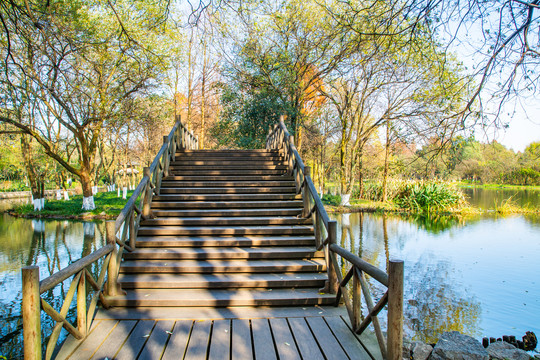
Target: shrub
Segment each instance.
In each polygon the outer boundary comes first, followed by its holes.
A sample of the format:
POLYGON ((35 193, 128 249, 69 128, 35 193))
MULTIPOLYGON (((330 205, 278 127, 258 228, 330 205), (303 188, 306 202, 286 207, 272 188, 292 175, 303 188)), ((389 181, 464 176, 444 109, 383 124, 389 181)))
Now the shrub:
POLYGON ((466 203, 463 193, 454 187, 447 183, 439 182, 406 182, 396 196, 393 201, 403 209, 419 212, 435 210, 449 210, 458 208, 464 206, 466 203))
POLYGON ((341 196, 339 195, 324 194, 321 200, 322 200, 323 204, 328 205, 335 206, 339 206, 341 202, 341 196))

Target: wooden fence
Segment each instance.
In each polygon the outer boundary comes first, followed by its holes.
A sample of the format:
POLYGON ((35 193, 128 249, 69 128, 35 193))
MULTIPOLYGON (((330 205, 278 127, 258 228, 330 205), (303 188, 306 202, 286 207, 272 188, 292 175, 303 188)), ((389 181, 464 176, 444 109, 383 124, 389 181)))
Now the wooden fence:
POLYGON ((397 260, 390 260, 388 266, 388 274, 363 260, 356 255, 336 244, 337 232, 337 222, 329 218, 327 213, 311 179, 310 168, 304 164, 294 144, 294 139, 287 130, 282 117, 279 123, 269 129, 269 133, 266 140, 266 149, 274 149, 282 151, 289 166, 289 174, 294 176, 297 194, 301 193, 304 203, 304 209, 303 218, 313 218, 317 250, 324 250, 329 280, 323 291, 336 294, 336 305, 343 299, 354 331, 359 335, 372 323, 384 359, 401 360, 403 328, 403 261, 397 260), (374 303, 365 276, 370 276, 388 289, 378 302, 374 303), (377 315, 387 305, 388 322, 386 339, 381 329, 377 315), (368 310, 366 316, 362 316, 362 293, 368 310), (338 262, 338 256, 341 260, 341 268, 338 262), (349 270, 341 272, 342 268, 349 270))
POLYGON ((163 136, 163 144, 150 167, 143 170, 144 176, 116 220, 106 222, 106 245, 98 250, 73 263, 54 274, 40 281, 38 265, 22 268, 22 303, 24 354, 26 360, 35 359, 39 360, 43 358, 42 347, 41 312, 47 314, 55 323, 46 345, 45 360, 52 358, 62 327, 77 339, 85 339, 93 321, 98 299, 106 309, 108 305, 104 295, 111 296, 119 294, 122 290, 117 283, 118 274, 123 251, 133 251, 140 220, 152 217, 150 209, 153 194, 158 195, 162 178, 168 175, 170 161, 174 161, 176 149, 198 149, 198 138, 178 119, 175 125, 168 136, 163 136), (71 283, 60 310, 55 309, 40 296, 70 278, 71 283), (73 325, 67 318, 67 314, 76 295, 76 317, 73 325), (101 262, 99 272, 95 278, 88 269, 94 264, 101 262))

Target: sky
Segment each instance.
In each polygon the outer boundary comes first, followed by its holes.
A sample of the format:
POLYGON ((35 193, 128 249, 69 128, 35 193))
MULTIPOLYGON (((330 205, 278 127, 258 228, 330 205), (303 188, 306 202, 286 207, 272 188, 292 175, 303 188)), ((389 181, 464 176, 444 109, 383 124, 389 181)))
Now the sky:
MULTIPOLYGON (((475 139, 485 143, 495 140, 510 149, 521 152, 532 142, 540 142, 540 98, 539 93, 534 99, 534 92, 525 91, 519 84, 517 86, 522 90, 505 101, 497 121, 500 126, 477 126, 474 130, 475 139)), ((511 24, 506 13, 495 12, 489 15, 484 14, 472 22, 463 22, 449 21, 439 34, 443 43, 450 40, 449 48, 469 71, 477 72, 475 81, 479 84, 484 66, 493 53, 493 48, 489 46, 493 40, 485 34, 486 29, 496 30, 501 26, 511 24)), ((500 89, 497 83, 504 83, 507 79, 516 59, 514 54, 503 52, 499 55, 500 64, 508 63, 503 67, 498 66, 488 79, 480 94, 486 122, 494 122, 495 116, 491 115, 499 106, 499 100, 490 100, 500 89)), ((519 74, 516 82, 520 83, 519 74)), ((517 19, 518 24, 521 19, 517 19)))
POLYGON ((505 111, 501 118, 504 122, 508 124, 507 128, 503 129, 492 126, 486 129, 477 129, 475 132, 475 137, 478 141, 485 142, 489 142, 495 140, 510 149, 512 149, 516 152, 523 152, 526 146, 533 142, 540 142, 540 101, 530 101, 526 104, 522 104, 516 108, 515 113, 513 109, 516 103, 512 101, 505 105, 505 111))

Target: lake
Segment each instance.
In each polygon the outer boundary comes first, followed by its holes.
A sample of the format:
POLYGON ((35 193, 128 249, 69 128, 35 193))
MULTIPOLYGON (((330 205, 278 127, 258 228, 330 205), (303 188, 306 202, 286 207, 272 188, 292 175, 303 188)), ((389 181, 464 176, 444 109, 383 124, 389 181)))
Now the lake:
POLYGON ((514 204, 523 207, 540 207, 540 190, 534 189, 509 189, 487 188, 477 188, 472 187, 468 188, 459 188, 465 194, 467 199, 472 206, 484 209, 492 209, 501 205, 507 201, 509 201, 514 204))
POLYGON ((385 271, 387 258, 403 259, 405 263, 404 306, 405 318, 405 334, 416 339, 431 343, 444 331, 457 330, 476 338, 515 335, 520 339, 528 330, 540 334, 540 220, 540 216, 478 217, 465 220, 445 217, 428 218, 419 216, 404 217, 363 213, 334 215, 338 223, 338 240, 342 245, 385 271))
MULTIPOLYGON (((478 338, 514 335, 520 339, 528 330, 540 334, 540 216, 506 216, 484 215, 471 218, 411 216, 407 217, 365 213, 333 216, 339 221, 338 238, 340 244, 384 270, 387 258, 399 258, 405 260, 405 332, 408 336, 429 342, 433 342, 442 331, 457 330, 478 338)), ((105 227, 103 222, 87 222, 19 219, 0 213, 0 355, 9 358, 22 358, 22 337, 20 312, 21 290, 21 266, 39 264, 42 279, 105 244, 105 227)), ((490 189, 476 189, 471 195, 470 203, 487 208, 493 205, 478 205, 485 201, 504 201, 508 193, 490 189)), ((63 284, 43 296, 52 304, 58 304, 54 299, 61 299, 70 284, 63 284)), ((538 191, 525 194, 514 191, 509 195, 532 203, 538 191)), ((13 203, 0 202, 0 208, 9 208, 13 203)), ((51 320, 42 323, 45 328, 51 328, 51 320)), ((540 200, 534 200, 538 207, 540 200)))

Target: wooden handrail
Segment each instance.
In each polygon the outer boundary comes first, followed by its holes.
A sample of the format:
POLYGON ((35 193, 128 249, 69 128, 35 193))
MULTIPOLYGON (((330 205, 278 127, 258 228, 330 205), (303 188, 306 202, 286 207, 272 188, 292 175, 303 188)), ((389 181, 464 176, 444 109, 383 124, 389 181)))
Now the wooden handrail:
POLYGON ((266 141, 266 148, 281 151, 285 158, 285 162, 289 164, 289 173, 295 180, 297 193, 301 192, 304 200, 304 209, 302 216, 307 218, 313 217, 316 243, 318 251, 324 249, 325 258, 329 280, 323 291, 336 293, 336 305, 343 298, 354 331, 360 333, 371 324, 373 324, 382 356, 388 359, 401 359, 401 353, 403 329, 403 261, 390 260, 388 274, 358 257, 346 249, 336 244, 337 230, 337 222, 330 219, 312 181, 309 167, 305 165, 294 144, 294 139, 286 128, 283 115, 275 126, 270 128, 266 141), (366 274, 388 288, 378 303, 374 304, 363 274, 366 274), (388 309, 388 328, 386 341, 380 328, 377 315, 385 305, 388 309), (364 293, 369 312, 367 317, 361 322, 361 292, 364 293), (342 276, 337 256, 341 259, 341 266, 344 267, 346 261, 351 266, 345 277, 342 276), (352 292, 346 289, 352 279, 352 292), (323 229, 326 234, 324 239, 323 229))
POLYGON ((68 278, 74 275, 96 261, 107 255, 114 250, 114 245, 107 244, 107 245, 78 260, 57 272, 41 281, 40 282, 39 290, 40 294, 42 294, 47 291, 53 288, 68 278))
POLYGON ((56 323, 47 344, 45 359, 50 359, 62 328, 79 339, 86 337, 92 322, 98 299, 107 307, 107 302, 104 294, 113 296, 122 292, 117 281, 123 251, 133 251, 136 247, 135 239, 141 219, 152 217, 150 207, 154 193, 159 194, 162 178, 167 175, 169 164, 174 160, 177 149, 198 149, 198 138, 177 117, 177 121, 168 136, 163 137, 163 144, 149 167, 144 169, 143 177, 115 221, 107 221, 107 245, 80 259, 39 282, 39 267, 27 267, 22 269, 23 279, 23 331, 25 359, 41 359, 41 334, 40 315, 42 310, 49 315, 56 323), (73 276, 73 280, 61 310, 57 311, 39 296, 73 276), (77 321, 75 326, 66 319, 75 293, 77 293, 77 321), (104 258, 99 276, 96 280, 86 268, 104 258), (87 280, 93 293, 89 306, 87 306, 87 280))
POLYGON ((355 266, 360 270, 365 272, 385 286, 388 287, 388 274, 376 267, 363 260, 349 251, 340 246, 336 244, 330 244, 329 247, 333 252, 339 255, 355 266))
POLYGON ((115 231, 118 232, 125 220, 136 205, 136 201, 150 180, 148 176, 144 176, 136 188, 131 196, 126 203, 126 204, 118 216, 115 221, 115 231))

